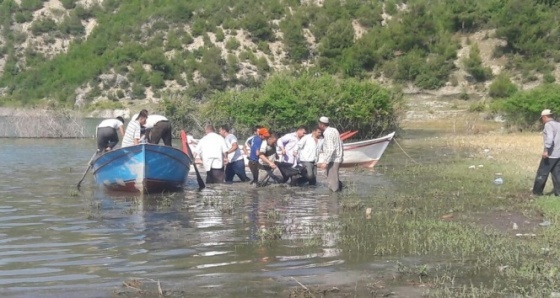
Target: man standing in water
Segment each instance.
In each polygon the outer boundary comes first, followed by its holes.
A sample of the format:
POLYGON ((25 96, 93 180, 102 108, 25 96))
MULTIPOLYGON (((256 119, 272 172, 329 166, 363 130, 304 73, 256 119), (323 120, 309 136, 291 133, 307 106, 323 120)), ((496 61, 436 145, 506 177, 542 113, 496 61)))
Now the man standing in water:
POLYGON ((226 152, 228 155, 228 163, 225 169, 225 182, 228 183, 234 182, 233 181, 234 176, 237 175, 242 182, 247 182, 252 179, 248 178, 245 172, 245 164, 244 159, 238 144, 238 141, 235 135, 231 134, 227 125, 222 125, 219 130, 219 134, 225 139, 227 145, 228 151, 226 152))
POLYGON ((560 123, 554 120, 551 110, 546 109, 541 112, 541 121, 544 125, 543 134, 543 138, 544 148, 539 166, 537 172, 532 191, 534 195, 543 195, 544 188, 549 175, 550 173, 552 176, 552 180, 554 188, 554 194, 559 197, 560 193, 560 167, 558 163, 560 159, 560 123))
POLYGON ((342 185, 339 179, 339 169, 343 159, 343 145, 338 130, 330 126, 328 118, 323 116, 319 118, 318 127, 322 131, 324 139, 322 149, 324 159, 324 163, 320 165, 320 168, 326 168, 327 174, 327 185, 332 192, 341 191, 342 185))
POLYGON ((205 129, 206 134, 199 142, 195 152, 200 156, 207 174, 206 181, 207 184, 216 183, 224 183, 224 164, 228 163, 226 151, 228 151, 226 143, 223 137, 215 133, 214 127, 211 125, 207 125, 205 129))
POLYGON ((298 147, 297 145, 299 141, 306 133, 306 128, 303 126, 299 126, 295 132, 289 133, 285 135, 278 139, 277 144, 278 148, 282 151, 279 160, 279 161, 284 163, 295 164, 296 159, 295 157, 297 153, 298 147))
POLYGON ((317 127, 311 133, 306 135, 298 142, 297 147, 297 158, 301 164, 306 170, 304 176, 299 181, 300 183, 309 182, 309 185, 316 185, 317 169, 318 153, 320 148, 322 144, 321 136, 322 136, 321 130, 317 127))

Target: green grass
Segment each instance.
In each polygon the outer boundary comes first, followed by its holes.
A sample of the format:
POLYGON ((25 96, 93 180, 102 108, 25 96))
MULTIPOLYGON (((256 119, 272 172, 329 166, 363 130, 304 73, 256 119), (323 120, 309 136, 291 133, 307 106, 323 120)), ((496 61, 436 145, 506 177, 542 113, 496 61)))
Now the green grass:
POLYGON ((413 282, 426 288, 426 295, 430 297, 493 297, 518 295, 537 297, 549 296, 560 282, 559 265, 560 232, 554 226, 560 216, 560 200, 548 196, 532 202, 528 189, 534 174, 521 171, 516 165, 509 164, 497 159, 482 159, 471 147, 462 152, 457 150, 452 154, 427 164, 381 169, 396 186, 379 189, 374 196, 358 197, 354 194, 346 194, 341 200, 341 206, 361 204, 374 210, 368 218, 363 210, 346 208, 340 217, 342 226, 340 245, 345 256, 350 262, 365 263, 381 259, 397 259, 414 256, 418 258, 420 264, 404 269, 397 265, 400 277, 395 281, 396 285, 413 282), (480 224, 480 218, 489 218, 510 212, 525 214, 537 223, 536 217, 541 210, 553 225, 546 229, 535 224, 535 237, 515 237, 516 231, 480 224), (501 173, 505 183, 499 187, 492 183, 497 173, 501 173), (477 165, 476 169, 469 169, 469 165, 477 165))

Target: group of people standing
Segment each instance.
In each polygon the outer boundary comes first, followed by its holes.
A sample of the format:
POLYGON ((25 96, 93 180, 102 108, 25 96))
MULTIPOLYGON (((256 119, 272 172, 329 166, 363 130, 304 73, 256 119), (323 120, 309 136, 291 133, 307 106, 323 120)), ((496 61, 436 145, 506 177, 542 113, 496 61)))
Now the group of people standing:
POLYGON ((300 185, 306 183, 315 186, 317 179, 317 167, 326 168, 327 174, 327 185, 333 191, 339 191, 342 187, 339 177, 339 169, 343 159, 343 147, 338 130, 330 126, 328 117, 320 117, 317 126, 308 134, 306 127, 298 127, 295 131, 282 136, 261 126, 255 126, 253 135, 247 139, 243 147, 243 153, 247 156, 252 179, 248 177, 245 171, 245 161, 237 137, 230 132, 230 128, 226 125, 220 126, 217 134, 213 125, 206 125, 205 130, 206 134, 198 143, 194 151, 201 159, 207 175, 206 182, 211 183, 233 182, 235 175, 243 182, 249 182, 258 186, 264 186, 271 180, 278 183, 285 183, 291 179, 291 185, 300 185))
POLYGON ((133 115, 125 130, 124 129, 124 118, 119 116, 114 119, 108 119, 104 120, 97 126, 96 131, 97 144, 99 153, 106 152, 114 149, 119 144, 119 132, 122 138, 122 142, 121 147, 126 147, 136 145, 144 142, 158 145, 161 140, 167 146, 172 146, 172 127, 170 122, 165 116, 154 114, 148 116, 148 111, 144 109, 140 113, 133 115))
MULTIPOLYGON (((226 125, 220 126, 217 134, 213 125, 206 125, 205 130, 205 136, 198 141, 193 151, 201 160, 207 175, 205 183, 232 183, 236 175, 243 182, 249 182, 258 186, 264 186, 271 180, 278 183, 286 183, 289 179, 292 185, 310 184, 315 186, 317 179, 317 168, 325 168, 327 173, 327 186, 333 191, 340 191, 342 187, 339 177, 339 169, 343 159, 344 151, 338 130, 330 126, 328 117, 320 117, 317 126, 309 134, 304 126, 298 127, 295 131, 282 136, 261 126, 255 126, 253 135, 249 137, 242 148, 236 136, 230 132, 230 128, 226 125), (248 177, 245 171, 245 159, 243 155, 247 156, 252 179, 248 177)), ((119 142, 119 132, 122 137, 122 147, 132 146, 145 142, 157 145, 162 139, 165 146, 171 146, 172 134, 172 127, 170 121, 162 115, 148 115, 148 110, 144 110, 133 116, 124 131, 124 119, 120 116, 113 119, 104 120, 97 126, 97 138, 98 152, 106 152, 114 149, 119 142)))

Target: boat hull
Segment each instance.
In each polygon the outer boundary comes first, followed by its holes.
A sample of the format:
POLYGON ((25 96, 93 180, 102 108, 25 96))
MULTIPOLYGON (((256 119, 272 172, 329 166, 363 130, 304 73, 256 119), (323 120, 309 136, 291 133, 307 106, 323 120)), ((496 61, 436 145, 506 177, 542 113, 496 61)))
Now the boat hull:
MULTIPOLYGON (((343 144, 344 150, 344 158, 341 167, 356 167, 373 168, 382 156, 387 147, 393 138, 394 138, 395 132, 394 132, 379 138, 343 144)), ((245 163, 248 167, 248 161, 247 156, 244 155, 245 163)), ((199 164, 203 163, 196 157, 195 162, 199 164)), ((320 155, 319 162, 324 160, 320 155)))
POLYGON ((341 167, 352 167, 357 166, 369 168, 373 168, 383 154, 396 132, 394 132, 380 138, 350 143, 346 143, 343 145, 344 149, 344 158, 341 167))
POLYGON ((97 184, 109 190, 150 193, 181 189, 185 183, 186 178, 190 167, 190 161, 187 155, 178 149, 166 146, 147 144, 141 144, 133 146, 117 149, 106 153, 98 157, 93 163, 93 172, 94 178, 97 184))

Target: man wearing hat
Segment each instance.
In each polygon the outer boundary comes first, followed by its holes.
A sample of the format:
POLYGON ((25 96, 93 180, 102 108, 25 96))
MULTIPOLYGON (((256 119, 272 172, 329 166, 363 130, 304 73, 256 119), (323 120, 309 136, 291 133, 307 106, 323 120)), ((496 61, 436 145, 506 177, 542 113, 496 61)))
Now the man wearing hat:
POLYGON ((327 184, 330 189, 335 192, 341 190, 342 184, 339 179, 339 169, 343 159, 343 147, 339 132, 336 128, 330 127, 329 119, 324 116, 319 118, 318 126, 323 134, 323 143, 322 147, 323 157, 323 164, 320 165, 321 168, 326 168, 327 172, 327 184))
POLYGON ((549 175, 552 174, 552 179, 554 188, 554 192, 556 196, 560 195, 560 167, 558 163, 560 159, 560 123, 554 120, 553 115, 550 109, 546 109, 541 112, 541 121, 544 125, 543 134, 543 138, 544 148, 541 161, 538 168, 532 192, 535 195, 543 195, 544 188, 549 175))

